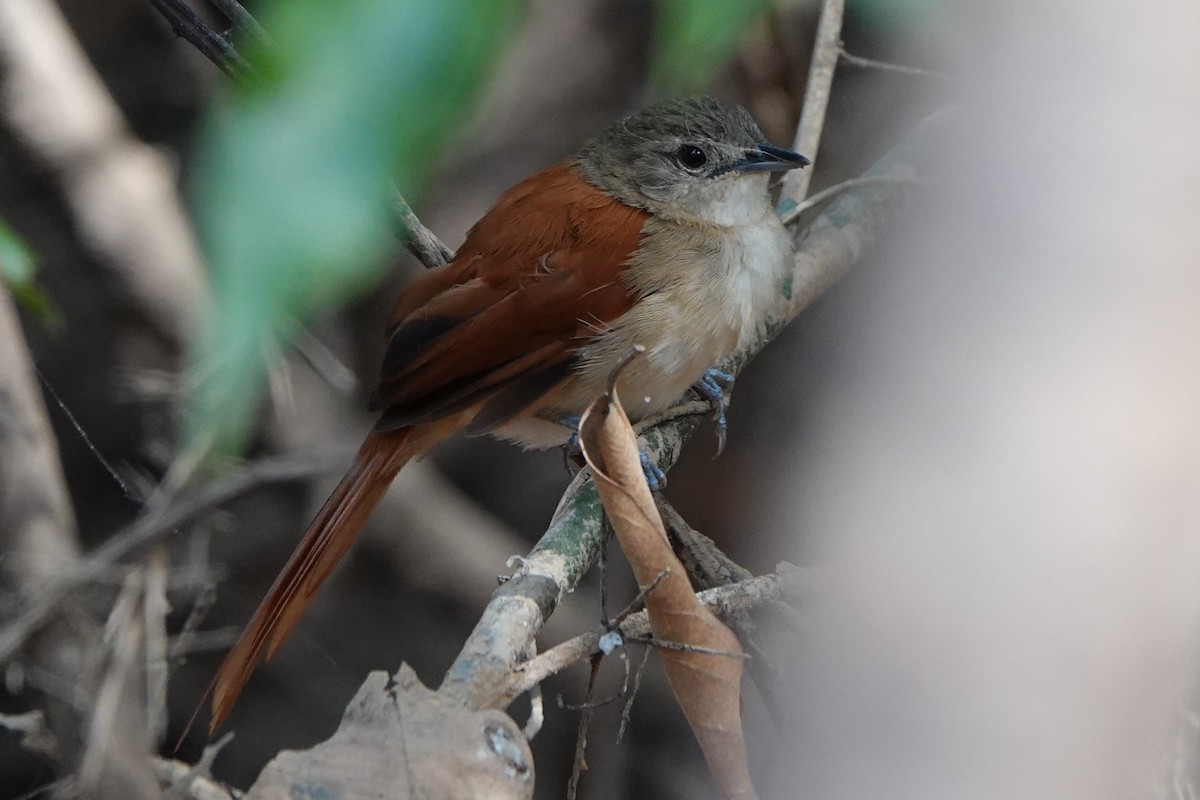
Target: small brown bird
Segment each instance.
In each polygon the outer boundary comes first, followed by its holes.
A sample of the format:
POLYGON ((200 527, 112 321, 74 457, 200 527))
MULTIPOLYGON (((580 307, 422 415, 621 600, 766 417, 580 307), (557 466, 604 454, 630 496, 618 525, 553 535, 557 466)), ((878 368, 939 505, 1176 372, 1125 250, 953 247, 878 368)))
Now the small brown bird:
POLYGON ((580 415, 603 391, 614 365, 637 344, 646 352, 622 371, 617 387, 634 421, 670 407, 693 385, 719 405, 721 375, 709 368, 754 332, 757 313, 775 298, 793 245, 767 195, 768 173, 807 165, 804 156, 769 145, 748 111, 707 98, 662 102, 613 124, 588 143, 576 157, 541 171, 506 191, 472 229, 452 262, 419 275, 398 297, 387 329, 388 345, 371 407, 381 414, 346 475, 328 499, 216 674, 210 731, 223 722, 259 660, 273 658, 402 466, 456 432, 489 433, 537 449, 567 442, 580 415))

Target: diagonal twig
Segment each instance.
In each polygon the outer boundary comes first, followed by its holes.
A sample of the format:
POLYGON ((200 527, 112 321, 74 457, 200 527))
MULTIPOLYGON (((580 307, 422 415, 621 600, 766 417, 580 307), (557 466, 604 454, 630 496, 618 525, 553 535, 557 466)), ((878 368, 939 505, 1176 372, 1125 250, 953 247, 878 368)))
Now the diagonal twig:
POLYGON ((904 175, 878 175, 852 178, 830 186, 809 196, 782 215, 782 220, 785 225, 791 225, 805 212, 851 189, 862 187, 896 183, 919 184, 927 180, 921 177, 904 175))
POLYGON ((835 71, 841 51, 841 31, 845 0, 825 0, 822 5, 806 85, 804 101, 792 149, 806 156, 813 165, 809 168, 790 171, 784 178, 780 206, 800 202, 805 198, 815 168, 835 71))
POLYGON ((213 5, 227 18, 238 32, 253 39, 257 44, 264 45, 270 43, 270 39, 265 30, 238 0, 209 0, 213 5))
POLYGON ((245 80, 254 77, 254 70, 228 39, 210 27, 182 0, 149 0, 152 4, 168 22, 177 35, 187 41, 231 78, 238 80, 245 80))
POLYGON ((901 74, 916 77, 931 77, 950 82, 958 81, 954 76, 933 70, 902 65, 856 55, 850 53, 843 47, 840 52, 840 59, 848 65, 866 69, 870 69, 901 74))
MULTIPOLYGON (((810 591, 814 582, 810 574, 797 570, 761 576, 737 583, 719 587, 699 593, 699 599, 719 616, 726 619, 767 603, 810 591)), ((511 700, 555 674, 601 649, 601 639, 612 630, 608 625, 601 625, 556 646, 517 666, 512 673, 501 695, 511 700)), ((620 623, 618 629, 622 637, 629 639, 643 637, 650 633, 649 615, 642 611, 630 615, 620 623)))
POLYGON ((260 460, 230 477, 185 494, 163 510, 148 514, 121 531, 79 561, 78 566, 69 573, 44 582, 23 612, 0 630, 0 664, 11 658, 27 639, 53 616, 62 601, 74 588, 144 545, 174 530, 209 509, 265 484, 296 480, 334 471, 344 466, 348 453, 310 453, 260 460))

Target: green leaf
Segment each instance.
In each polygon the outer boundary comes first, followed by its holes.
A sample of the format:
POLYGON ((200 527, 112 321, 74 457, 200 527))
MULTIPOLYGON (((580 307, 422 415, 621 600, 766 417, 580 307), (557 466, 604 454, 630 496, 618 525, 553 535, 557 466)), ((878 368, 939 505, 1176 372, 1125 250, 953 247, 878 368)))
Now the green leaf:
POLYGON ((36 281, 36 260, 32 251, 24 242, 7 224, 0 220, 0 279, 7 287, 19 307, 38 320, 51 331, 61 331, 64 326, 63 317, 36 281))
POLYGON ((212 440, 224 450, 239 448, 263 387, 267 353, 277 352, 281 332, 294 320, 341 303, 379 278, 384 260, 395 248, 385 200, 392 180, 411 201, 428 178, 435 157, 452 137, 499 43, 515 21, 516 0, 276 0, 260 7, 260 20, 273 39, 268 50, 246 52, 260 79, 234 89, 227 103, 213 111, 201 141, 196 206, 200 231, 212 268, 213 314, 193 363, 198 385, 188 413, 188 439, 196 446, 212 440))
POLYGON ((657 52, 653 73, 659 88, 667 94, 691 93, 703 88, 715 72, 735 54, 745 31, 754 20, 769 9, 771 0, 658 0, 657 52))
POLYGON ((0 279, 11 286, 33 283, 36 268, 33 253, 23 241, 7 224, 0 220, 0 279))

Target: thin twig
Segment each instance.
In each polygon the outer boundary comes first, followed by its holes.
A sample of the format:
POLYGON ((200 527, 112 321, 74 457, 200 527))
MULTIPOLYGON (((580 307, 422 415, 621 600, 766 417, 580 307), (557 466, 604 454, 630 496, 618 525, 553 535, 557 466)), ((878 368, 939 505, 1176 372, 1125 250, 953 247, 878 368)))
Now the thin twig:
POLYGON ((182 496, 163 510, 148 514, 112 537, 81 561, 72 573, 45 584, 22 613, 0 631, 0 663, 7 661, 58 609, 61 602, 74 587, 91 579, 94 573, 102 571, 139 548, 179 527, 201 513, 263 485, 302 479, 334 471, 345 464, 349 454, 318 453, 265 459, 252 463, 223 481, 218 481, 182 496))
POLYGON ((61 756, 56 738, 46 725, 45 714, 42 710, 37 709, 19 714, 10 714, 0 713, 0 728, 19 735, 19 745, 26 751, 40 755, 51 761, 59 761, 61 756))
POLYGON ((823 0, 806 86, 804 101, 794 143, 793 150, 806 156, 813 165, 805 169, 792 170, 784 177, 781 204, 800 203, 806 196, 818 155, 820 141, 836 68, 841 50, 841 31, 845 0, 823 0))
MULTIPOLYGON (((217 598, 216 583, 208 580, 197 593, 182 627, 169 644, 170 669, 174 670, 184 663, 187 654, 205 649, 199 640, 202 635, 199 628, 217 598)), ((232 640, 236 640, 236 631, 232 640)), ((212 632, 205 632, 206 636, 212 632)))
MULTIPOLYGON (((812 583, 807 573, 792 571, 784 573, 763 576, 699 593, 698 598, 720 617, 727 618, 750 609, 808 589, 812 583)), ((600 639, 612 629, 606 625, 602 625, 556 646, 519 665, 509 676, 509 683, 502 695, 510 699, 514 698, 551 676, 598 651, 600 639)), ((647 636, 650 632, 649 615, 644 611, 630 615, 617 628, 625 639, 647 636)))
POLYGON ((67 797, 74 796, 74 778, 69 776, 55 780, 17 796, 13 800, 36 800, 41 797, 67 797))
MULTIPOLYGON (((105 627, 105 637, 107 669, 95 694, 94 705, 87 727, 86 742, 77 777, 80 797, 100 796, 99 788, 106 771, 115 766, 110 763, 109 748, 112 743, 120 741, 122 730, 130 721, 121 719, 122 713, 128 713, 133 688, 137 683, 138 656, 144 645, 144 633, 139 612, 144 596, 144 574, 140 569, 131 572, 113 608, 105 627)), ((145 743, 149 749, 149 738, 145 743)))
POLYGON ((254 70, 228 40, 210 27, 182 0, 149 0, 170 24, 177 35, 191 44, 213 63, 230 77, 236 80, 245 80, 254 77, 254 70))
POLYGON ((165 736, 168 720, 167 693, 169 672, 166 621, 170 606, 166 596, 168 559, 166 549, 160 544, 152 553, 146 564, 144 597, 142 608, 145 643, 144 654, 144 675, 146 727, 154 746, 161 744, 165 736))
POLYGON ((628 692, 627 701, 622 711, 616 739, 619 744, 622 740, 631 717, 633 703, 640 690, 643 675, 649 660, 650 648, 643 648, 642 657, 636 670, 635 670, 632 690, 628 692))
POLYGON ((270 45, 270 39, 265 30, 249 12, 236 0, 209 0, 227 18, 238 32, 252 39, 259 45, 270 45))
POLYGON ((530 691, 530 713, 522 732, 527 740, 532 741, 541 730, 544 724, 544 695, 539 684, 539 686, 530 691))
POLYGON ((664 497, 656 496, 655 502, 672 546, 683 563, 694 586, 702 590, 746 580, 752 577, 752 573, 742 567, 721 551, 713 540, 692 528, 675 508, 664 497))
POLYGON ((648 585, 640 589, 638 593, 620 613, 608 623, 610 630, 616 629, 627 619, 642 608, 645 604, 646 598, 655 591, 662 581, 672 572, 664 567, 648 585))
POLYGON ((433 268, 445 265, 453 259, 454 253, 431 231, 423 225, 397 188, 392 187, 392 195, 391 206, 396 224, 397 234, 408 250, 427 268, 433 268))
POLYGON ((840 50, 840 59, 847 64, 861 68, 892 72, 909 76, 934 78, 956 83, 957 79, 953 76, 942 72, 892 63, 851 54, 843 46, 840 50))
POLYGON ((173 668, 183 662, 189 654, 208 652, 217 652, 227 650, 237 639, 243 627, 236 625, 206 630, 196 632, 185 639, 178 635, 172 638, 168 645, 168 654, 172 662, 173 668))
POLYGON ((154 758, 152 763, 159 782, 165 789, 161 800, 227 800, 241 795, 220 785, 211 778, 211 769, 217 755, 232 741, 234 734, 230 731, 214 743, 205 747, 201 756, 195 765, 187 765, 180 762, 161 758, 154 758))
MULTIPOLYGON (((562 702, 561 704, 564 709, 572 711, 593 710, 609 705, 625 696, 628 691, 631 674, 627 658, 622 653, 621 660, 624 666, 624 675, 621 688, 603 700, 592 700, 587 698, 583 702, 576 704, 562 702)), ((602 656, 607 654, 601 649, 596 655, 602 656)), ((593 692, 589 690, 589 698, 593 692)))
POLYGON ((572 771, 567 788, 566 796, 567 800, 575 800, 579 781, 583 770, 587 768, 585 760, 588 730, 596 707, 591 703, 600 664, 603 658, 603 653, 595 653, 591 658, 590 672, 586 695, 582 707, 572 771))
POLYGON ((357 389, 358 381, 354 371, 339 359, 335 353, 307 328, 297 324, 293 344, 297 353, 322 380, 344 397, 352 397, 357 389))
POLYGON ((788 225, 794 224, 803 213, 849 190, 869 186, 896 184, 919 185, 925 183, 925 179, 917 176, 886 175, 863 176, 846 180, 828 187, 810 196, 786 212, 782 217, 783 224, 788 225))
POLYGON ((627 641, 673 651, 695 653, 739 659, 749 660, 751 656, 744 652, 719 650, 689 643, 661 639, 653 637, 639 637, 630 636, 627 641))

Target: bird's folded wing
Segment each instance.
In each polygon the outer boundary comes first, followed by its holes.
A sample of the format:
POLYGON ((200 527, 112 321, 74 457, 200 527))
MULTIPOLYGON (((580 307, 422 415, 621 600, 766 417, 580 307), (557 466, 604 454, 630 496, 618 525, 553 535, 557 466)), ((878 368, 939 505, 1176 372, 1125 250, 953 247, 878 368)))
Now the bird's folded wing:
POLYGON ((381 412, 379 431, 432 421, 503 394, 504 402, 487 414, 490 424, 497 424, 517 414, 567 376, 573 352, 627 311, 637 299, 622 273, 639 244, 646 213, 623 204, 584 182, 569 164, 559 164, 510 189, 473 229, 452 264, 420 276, 398 300, 373 408, 381 412))

